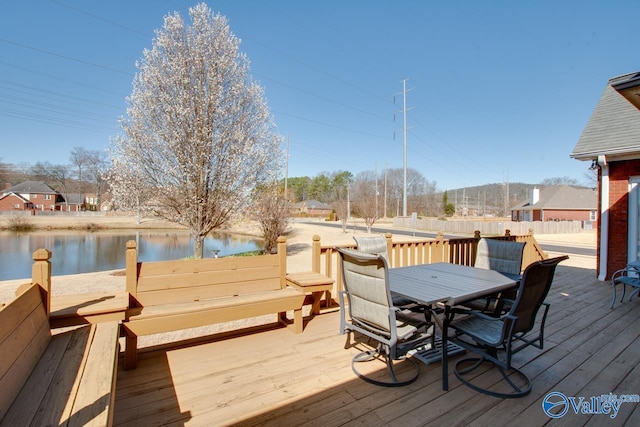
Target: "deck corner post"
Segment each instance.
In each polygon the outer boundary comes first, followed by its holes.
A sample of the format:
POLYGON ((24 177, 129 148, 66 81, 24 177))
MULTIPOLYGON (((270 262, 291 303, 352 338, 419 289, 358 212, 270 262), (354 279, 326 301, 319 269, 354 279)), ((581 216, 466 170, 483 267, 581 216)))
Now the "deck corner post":
POLYGON ((32 268, 32 283, 36 283, 41 286, 42 290, 47 294, 43 296, 43 302, 45 306, 47 316, 49 316, 51 307, 51 264, 50 259, 52 255, 52 252, 46 249, 42 248, 37 250, 31 255, 34 262, 32 268))
POLYGON ((286 238, 283 236, 279 236, 277 239, 277 253, 279 258, 280 268, 280 282, 281 288, 285 288, 286 286, 287 263, 286 258, 287 257, 286 238))
POLYGON ((126 289, 130 296, 135 298, 137 295, 137 249, 137 245, 135 240, 130 240, 126 242, 126 257, 125 262, 126 284, 126 289))
POLYGON ((312 245, 312 271, 320 274, 321 245, 320 242, 320 235, 313 235, 312 240, 313 240, 312 245))

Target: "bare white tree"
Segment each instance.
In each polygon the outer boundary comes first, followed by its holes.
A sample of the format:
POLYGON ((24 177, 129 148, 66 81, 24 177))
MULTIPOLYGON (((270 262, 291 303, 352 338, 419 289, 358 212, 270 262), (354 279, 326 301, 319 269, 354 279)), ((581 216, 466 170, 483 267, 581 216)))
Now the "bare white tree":
POLYGON ((363 219, 368 233, 370 233, 373 225, 379 218, 379 210, 376 201, 377 197, 375 183, 375 172, 371 171, 364 171, 356 175, 353 185, 352 198, 353 198, 352 207, 353 214, 363 219))
POLYGON ((231 32, 226 18, 211 11, 204 3, 189 9, 191 24, 187 25, 178 13, 165 16, 163 28, 157 30, 152 49, 144 51, 142 60, 137 64, 139 71, 134 78, 132 94, 128 99, 127 117, 121 120, 122 134, 116 138, 112 153, 113 163, 154 191, 153 199, 156 213, 166 219, 187 226, 195 240, 194 257, 202 258, 204 237, 211 231, 223 225, 234 212, 244 207, 250 198, 252 187, 269 178, 269 174, 277 169, 275 163, 279 155, 279 139, 275 135, 271 115, 265 100, 263 89, 250 78, 248 58, 238 50, 240 42, 231 32))
POLYGON ((284 196, 284 189, 280 188, 276 182, 270 185, 268 184, 256 191, 255 199, 250 210, 252 215, 259 224, 264 240, 264 252, 268 254, 277 252, 277 239, 285 233, 289 224, 289 204, 287 200, 284 196))

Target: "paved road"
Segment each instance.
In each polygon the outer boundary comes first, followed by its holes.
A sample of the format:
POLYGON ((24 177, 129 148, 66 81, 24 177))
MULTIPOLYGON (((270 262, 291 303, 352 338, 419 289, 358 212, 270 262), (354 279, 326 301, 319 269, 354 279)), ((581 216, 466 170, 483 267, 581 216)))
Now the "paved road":
MULTIPOLYGON (((540 243, 540 245, 544 251, 551 252, 591 256, 596 256, 596 249, 592 248, 568 245, 559 245, 540 243)), ((431 238, 436 238, 437 234, 433 232, 415 231, 390 227, 378 227, 374 226, 372 229, 372 233, 384 233, 388 232, 393 234, 431 238)), ((328 227, 340 228, 342 227, 341 223, 331 222, 306 221, 310 224, 328 227)), ((366 227, 357 225, 348 225, 346 230, 354 230, 366 232, 366 227)), ((459 236, 452 234, 444 234, 444 238, 449 239, 459 237, 459 236)))

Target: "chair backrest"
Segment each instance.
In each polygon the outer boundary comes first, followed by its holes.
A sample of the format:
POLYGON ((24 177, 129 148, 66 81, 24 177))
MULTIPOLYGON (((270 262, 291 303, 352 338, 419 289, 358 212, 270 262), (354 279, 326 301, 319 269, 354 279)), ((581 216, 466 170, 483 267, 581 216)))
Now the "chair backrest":
POLYGON ((478 241, 474 266, 480 268, 494 270, 503 273, 515 275, 520 275, 522 268, 522 261, 525 242, 517 242, 482 238, 478 241))
POLYGON ((373 328, 378 332, 388 336, 390 334, 392 321, 390 317, 390 309, 392 302, 388 284, 387 263, 383 255, 375 255, 349 249, 337 248, 341 261, 344 288, 347 294, 349 305, 349 313, 352 320, 360 325, 370 329, 373 328))
POLYGON ((353 236, 357 246, 357 250, 371 254, 379 254, 383 256, 387 262, 388 266, 390 263, 386 237, 382 235, 375 236, 353 236))
POLYGON ((533 329, 538 311, 542 305, 550 289, 553 280, 556 267, 561 261, 568 259, 567 255, 559 257, 538 261, 531 264, 525 269, 517 294, 516 300, 512 306, 509 314, 517 317, 517 321, 513 331, 515 333, 525 333, 533 329))

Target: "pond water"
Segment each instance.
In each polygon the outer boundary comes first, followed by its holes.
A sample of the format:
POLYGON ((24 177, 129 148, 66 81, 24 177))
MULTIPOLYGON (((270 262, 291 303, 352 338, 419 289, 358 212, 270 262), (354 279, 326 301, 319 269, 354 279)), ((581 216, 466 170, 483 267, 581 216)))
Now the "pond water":
MULTIPOLYGON (((140 261, 154 261, 180 259, 193 256, 194 243, 188 232, 171 230, 162 231, 156 230, 142 231, 138 230, 122 231, 63 231, 22 233, 0 232, 0 280, 31 278, 32 254, 36 249, 45 248, 52 252, 52 272, 53 276, 121 269, 125 267, 126 241, 136 239, 138 248, 138 257, 140 261)), ((213 257, 215 250, 219 257, 262 249, 261 243, 253 238, 245 236, 217 233, 208 235, 204 243, 204 257, 213 257)))

